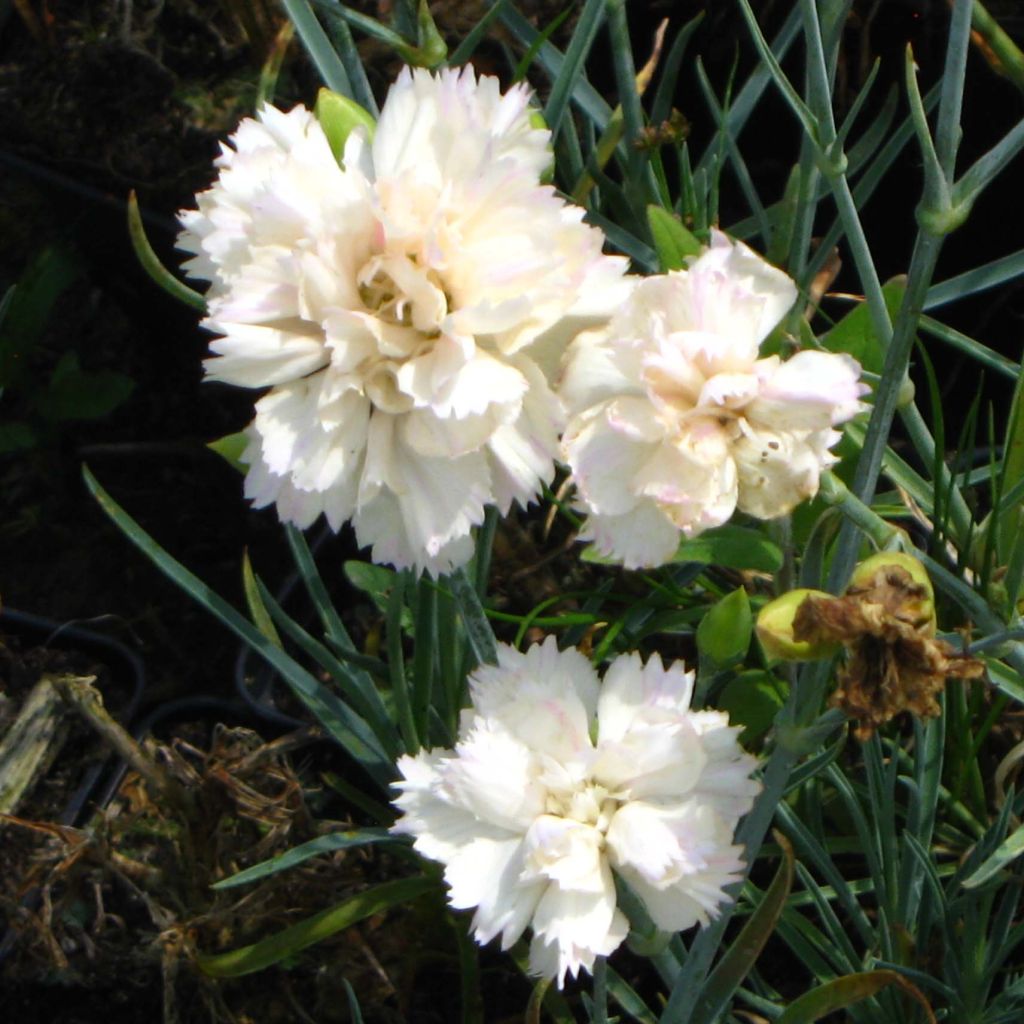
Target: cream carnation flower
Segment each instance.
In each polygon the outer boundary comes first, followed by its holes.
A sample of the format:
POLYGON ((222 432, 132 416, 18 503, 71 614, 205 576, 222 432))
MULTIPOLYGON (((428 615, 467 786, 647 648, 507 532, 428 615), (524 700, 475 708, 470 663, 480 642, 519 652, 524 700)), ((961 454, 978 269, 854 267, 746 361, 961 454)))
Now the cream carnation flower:
POLYGON ((210 281, 206 326, 219 335, 206 366, 209 379, 270 391, 259 400, 243 458, 249 465, 245 491, 258 507, 276 503, 280 517, 305 528, 323 512, 334 529, 351 518, 360 544, 372 544, 374 560, 443 573, 471 556, 470 532, 489 503, 506 512, 513 501, 526 505, 552 477, 563 413, 546 374, 577 330, 602 322, 622 295, 624 260, 602 255, 603 236, 539 180, 550 161, 549 132, 531 127, 528 91, 518 86, 501 95, 497 80, 449 70, 436 75, 406 69, 389 92, 371 143, 362 126, 349 133, 340 166, 317 119, 301 106, 285 113, 268 106, 242 123, 217 161, 221 173, 211 189, 197 197, 198 210, 183 212, 180 247, 194 255, 185 265, 190 275, 210 281))
POLYGON ((561 391, 572 417, 563 437, 564 457, 572 470, 587 521, 583 537, 594 540, 599 550, 632 568, 665 563, 677 549, 679 539, 725 523, 736 509, 763 519, 778 517, 817 492, 821 470, 837 461, 829 451, 841 435, 832 428, 863 410, 859 365, 850 356, 803 350, 784 362, 776 356, 758 358, 760 344, 794 302, 797 292, 791 280, 743 245, 714 230, 710 247, 687 269, 635 282, 631 297, 606 328, 581 334, 569 351, 561 391))
POLYGON ((738 819, 749 810, 761 784, 749 778, 757 762, 740 748, 725 713, 689 711, 694 677, 679 661, 665 669, 656 654, 644 665, 637 654, 618 657, 601 683, 589 661, 574 648, 560 652, 551 638, 523 653, 502 644, 497 666, 481 666, 470 678, 472 708, 464 712, 455 750, 430 750, 399 760, 401 794, 394 803, 404 812, 393 831, 413 835, 418 852, 443 863, 453 908, 477 908, 471 925, 480 944, 499 935, 506 950, 531 926, 530 967, 534 973, 563 981, 615 950, 628 932, 628 921, 617 907, 613 873, 618 873, 641 899, 657 926, 669 932, 708 922, 728 898, 723 889, 742 877, 741 848, 731 842, 738 819))

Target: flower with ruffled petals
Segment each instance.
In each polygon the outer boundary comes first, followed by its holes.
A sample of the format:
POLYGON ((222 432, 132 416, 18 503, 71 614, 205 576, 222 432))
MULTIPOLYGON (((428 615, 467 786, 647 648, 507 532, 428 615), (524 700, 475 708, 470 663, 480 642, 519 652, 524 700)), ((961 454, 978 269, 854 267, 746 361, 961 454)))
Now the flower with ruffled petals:
POLYGON ((221 173, 211 189, 197 197, 198 209, 182 213, 181 247, 194 255, 185 265, 190 275, 210 281, 206 326, 218 335, 206 364, 208 379, 269 391, 259 400, 243 459, 249 466, 245 493, 260 507, 275 503, 281 518, 306 527, 322 513, 335 530, 351 518, 360 544, 372 545, 374 560, 441 573, 465 562, 472 552, 470 529, 482 521, 485 505, 528 504, 552 476, 564 414, 546 375, 577 330, 603 321, 620 296, 624 260, 602 255, 603 235, 582 222, 583 210, 566 204, 540 180, 550 162, 550 133, 531 125, 527 90, 518 86, 501 95, 497 81, 465 71, 403 72, 389 93, 371 142, 363 125, 349 132, 339 164, 317 119, 301 105, 286 114, 268 106, 242 123, 217 161, 221 173))
POLYGON ((628 931, 628 921, 617 906, 613 871, 630 885, 658 927, 669 932, 707 923, 730 897, 723 890, 742 877, 741 848, 732 843, 737 820, 748 811, 761 785, 750 778, 756 760, 742 751, 724 712, 689 710, 694 677, 679 661, 666 668, 656 654, 645 665, 635 653, 615 659, 601 684, 590 662, 574 648, 559 652, 553 637, 523 653, 501 645, 497 665, 479 667, 470 679, 472 708, 464 713, 455 750, 430 750, 399 760, 401 795, 394 801, 404 813, 393 830, 413 836, 419 853, 443 863, 452 907, 476 910, 471 927, 480 944, 499 935, 506 950, 531 926, 530 966, 533 973, 563 981, 616 949, 628 931))
POLYGON ((727 521, 736 509, 765 520, 779 516, 816 493, 821 471, 837 460, 829 451, 841 435, 832 428, 863 410, 860 366, 846 355, 804 350, 784 362, 776 356, 758 358, 760 345, 797 298, 793 282, 746 247, 713 230, 710 247, 685 270, 643 279, 634 285, 631 298, 606 327, 581 335, 569 351, 561 392, 572 417, 563 437, 564 455, 572 469, 583 509, 589 514, 584 536, 594 540, 600 552, 621 559, 627 567, 658 565, 672 558, 681 535, 692 536, 727 521))

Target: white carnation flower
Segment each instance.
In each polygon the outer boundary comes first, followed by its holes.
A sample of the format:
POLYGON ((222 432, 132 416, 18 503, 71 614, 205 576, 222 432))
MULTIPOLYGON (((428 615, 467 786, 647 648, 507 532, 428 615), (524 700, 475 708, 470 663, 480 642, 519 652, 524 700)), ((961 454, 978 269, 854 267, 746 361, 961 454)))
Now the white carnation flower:
POLYGON ((564 456, 572 470, 587 521, 583 536, 630 568, 662 564, 675 554, 679 539, 725 523, 736 509, 763 519, 778 517, 817 492, 821 471, 837 461, 829 450, 842 435, 832 428, 863 410, 859 365, 847 355, 804 350, 783 363, 777 356, 758 359, 759 346, 792 305, 797 293, 791 280, 743 245, 713 230, 710 247, 687 269, 636 281, 629 300, 606 327, 582 334, 569 350, 561 391, 572 418, 563 437, 564 456))
POLYGON ((737 820, 749 810, 761 784, 749 778, 757 761, 742 751, 724 713, 690 711, 694 675, 679 662, 665 668, 657 654, 644 665, 636 653, 616 658, 601 684, 590 662, 575 649, 560 652, 551 638, 523 653, 502 644, 497 666, 481 666, 470 678, 472 708, 463 713, 456 749, 424 751, 399 761, 401 795, 394 801, 403 812, 393 831, 413 835, 417 851, 444 864, 452 907, 476 910, 471 927, 481 944, 499 935, 506 950, 531 926, 530 966, 534 973, 563 981, 615 950, 628 932, 628 922, 616 903, 613 871, 622 877, 645 904, 657 927, 671 932, 707 922, 730 897, 723 890, 742 877, 741 848, 732 842, 737 820))
POLYGON ((547 379, 575 332, 604 321, 624 293, 624 260, 602 255, 603 235, 582 222, 583 209, 565 204, 540 178, 550 161, 550 133, 531 126, 527 89, 515 86, 502 96, 497 81, 465 71, 403 71, 387 97, 371 143, 362 126, 350 132, 340 166, 317 119, 302 106, 285 113, 268 106, 242 123, 217 161, 221 173, 211 189, 197 197, 198 210, 183 212, 180 247, 194 255, 185 265, 190 275, 210 281, 206 326, 218 334, 206 365, 209 379, 270 391, 259 400, 243 460, 250 465, 245 491, 258 507, 276 503, 281 518, 305 527, 323 513, 335 530, 351 518, 360 543, 372 545, 375 560, 441 573, 465 562, 472 552, 470 532, 490 503, 506 513, 513 501, 528 504, 552 477, 564 412, 547 379))

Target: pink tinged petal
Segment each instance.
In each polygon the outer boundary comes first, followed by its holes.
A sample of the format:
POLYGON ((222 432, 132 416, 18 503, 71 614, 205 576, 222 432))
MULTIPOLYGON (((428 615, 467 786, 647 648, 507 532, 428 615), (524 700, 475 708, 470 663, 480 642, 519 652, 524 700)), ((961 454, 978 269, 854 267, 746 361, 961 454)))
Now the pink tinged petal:
POLYGON ((579 413, 603 401, 627 394, 639 395, 645 393, 641 377, 642 350, 634 346, 616 344, 609 330, 589 330, 576 337, 566 353, 564 370, 558 386, 559 394, 571 413, 579 413))
POLYGON ((440 787, 443 771, 453 755, 452 751, 437 749, 420 752, 413 757, 406 755, 399 759, 397 767, 402 777, 394 785, 400 792, 393 802, 403 813, 392 829, 393 833, 413 836, 417 850, 425 857, 447 864, 475 840, 482 837, 500 841, 510 838, 506 832, 481 823, 471 811, 459 805, 440 787))
POLYGON ((581 501, 586 510, 602 515, 620 515, 630 512, 637 504, 643 490, 633 485, 637 478, 642 477, 645 466, 658 457, 662 447, 635 441, 628 432, 616 429, 609 417, 611 403, 605 403, 572 420, 567 427, 563 439, 564 454, 576 481, 581 501))
POLYGON ((745 412, 760 428, 780 430, 822 430, 846 421, 868 408, 859 400, 870 390, 859 380, 861 369, 858 363, 847 355, 803 350, 781 364, 763 383, 758 397, 745 412))
MULTIPOLYGON (((490 500, 490 484, 486 462, 482 454, 474 453, 453 459, 430 459, 411 453, 395 431, 397 418, 375 412, 370 420, 365 467, 360 489, 360 507, 353 521, 360 544, 373 544, 375 551, 388 551, 396 556, 389 560, 401 567, 415 565, 436 571, 443 549, 457 541, 459 556, 467 551, 471 528, 482 521, 484 505, 490 500), (400 538, 388 537, 396 528, 393 505, 371 509, 369 504, 383 489, 389 491, 396 501, 401 520, 400 538)), ((447 571, 452 567, 446 564, 440 571, 447 571)))
POLYGON ((543 644, 533 645, 525 652, 519 652, 507 645, 498 645, 498 666, 479 666, 471 675, 469 681, 471 700, 477 713, 495 721, 531 749, 553 759, 571 763, 591 752, 590 727, 597 706, 598 676, 589 660, 574 648, 559 651, 554 637, 548 637, 543 644))
MULTIPOLYGON (((698 404, 706 379, 706 369, 714 364, 714 360, 704 357, 701 352, 688 351, 685 342, 704 337, 691 334, 673 334, 648 349, 643 359, 641 374, 643 384, 651 401, 660 407, 666 407, 682 412, 690 411, 698 404)), ((711 338, 712 344, 717 346, 718 338, 711 338)))
POLYGON ((475 726, 456 746, 457 758, 448 764, 443 775, 443 786, 460 805, 470 810, 481 820, 514 832, 525 833, 534 819, 544 811, 545 794, 538 781, 540 766, 535 756, 523 743, 491 721, 479 719, 475 726))
POLYGON ((619 560, 628 569, 660 566, 670 561, 678 549, 680 536, 679 529, 651 499, 641 499, 628 513, 616 516, 589 514, 579 536, 581 540, 591 540, 601 555, 619 560))
POLYGON ((717 422, 706 420, 694 420, 686 424, 685 431, 675 445, 662 444, 633 476, 628 485, 635 492, 654 500, 673 523, 687 536, 726 522, 735 508, 736 494, 736 471, 729 453, 727 436, 717 422))
POLYGON ((683 842, 673 829, 664 808, 634 800, 620 807, 611 820, 606 837, 610 861, 615 870, 626 866, 633 869, 650 885, 660 890, 677 881, 685 874, 691 874, 706 868, 707 862, 702 855, 699 844, 683 842))
POLYGON ((737 346, 737 351, 756 351, 757 346, 783 318, 798 297, 796 287, 787 275, 769 264, 744 244, 730 239, 719 231, 713 231, 710 248, 691 265, 688 272, 692 299, 692 325, 719 335, 737 346))
POLYGON ((225 336, 212 342, 210 347, 215 356, 203 362, 208 379, 246 387, 264 387, 287 383, 307 375, 324 366, 329 358, 320 330, 299 320, 287 324, 267 325, 228 323, 210 324, 213 329, 224 332, 225 336))

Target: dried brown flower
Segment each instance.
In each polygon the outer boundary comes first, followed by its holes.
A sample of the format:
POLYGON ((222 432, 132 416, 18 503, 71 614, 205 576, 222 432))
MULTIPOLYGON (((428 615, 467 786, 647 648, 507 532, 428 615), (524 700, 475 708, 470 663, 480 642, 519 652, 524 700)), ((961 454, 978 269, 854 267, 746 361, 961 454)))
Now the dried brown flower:
POLYGON ((839 685, 830 702, 856 720, 855 736, 862 741, 868 739, 877 728, 904 710, 923 718, 940 715, 938 699, 948 676, 965 679, 983 676, 983 662, 956 651, 951 645, 935 637, 935 623, 931 585, 923 566, 910 556, 882 554, 863 563, 843 597, 812 594, 798 607, 793 623, 793 638, 815 644, 838 642, 846 648, 847 662, 837 675, 839 685))

